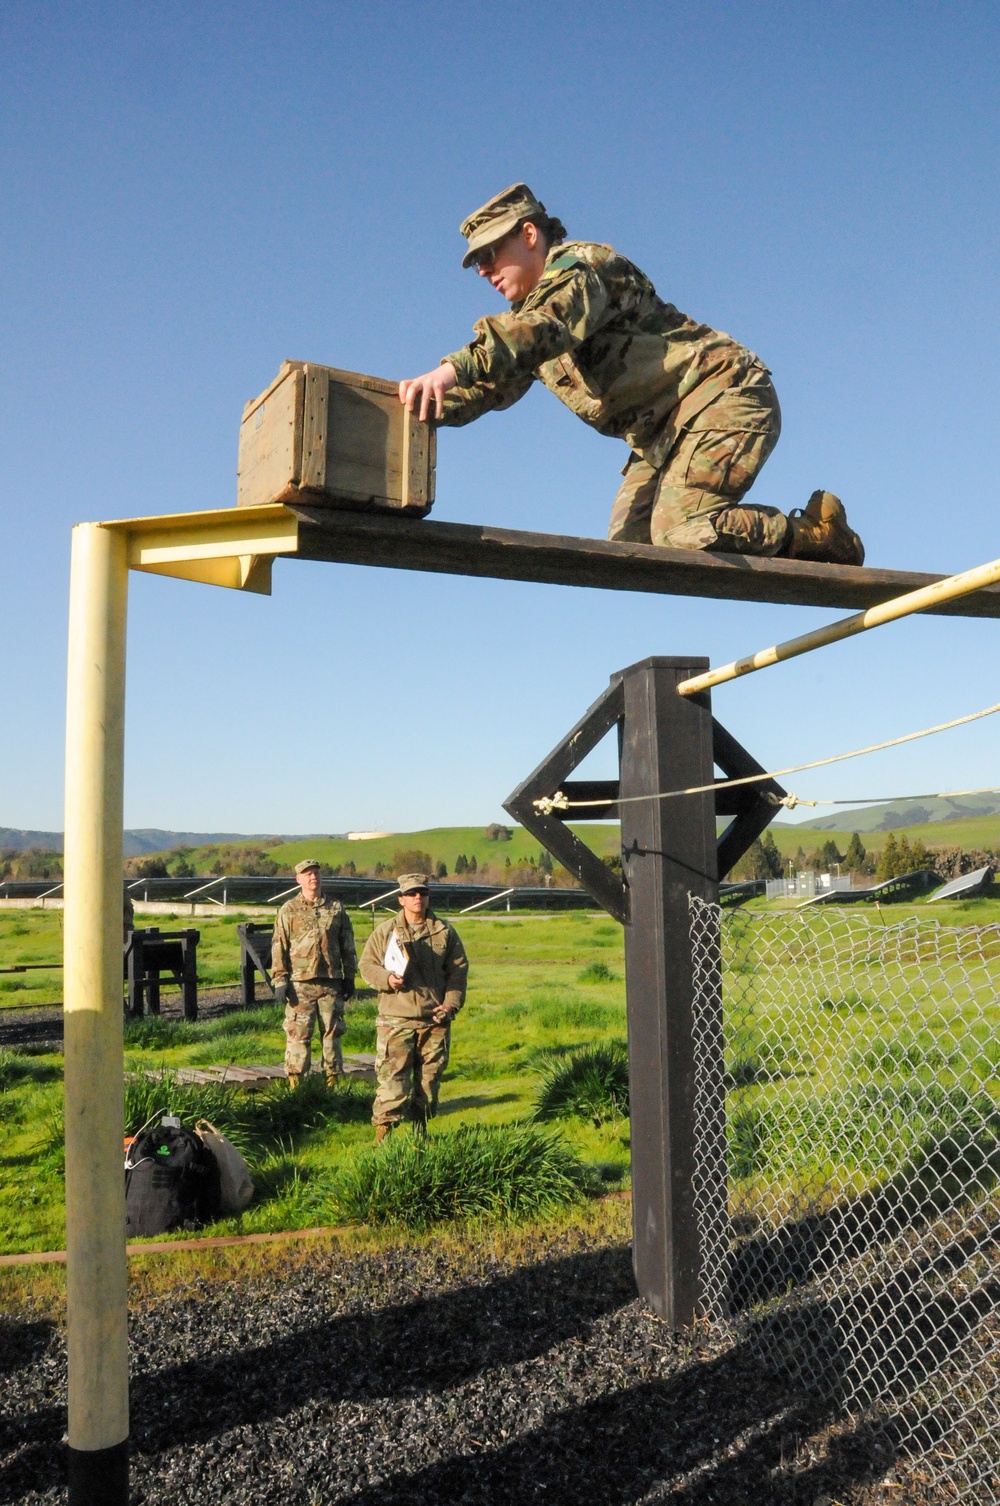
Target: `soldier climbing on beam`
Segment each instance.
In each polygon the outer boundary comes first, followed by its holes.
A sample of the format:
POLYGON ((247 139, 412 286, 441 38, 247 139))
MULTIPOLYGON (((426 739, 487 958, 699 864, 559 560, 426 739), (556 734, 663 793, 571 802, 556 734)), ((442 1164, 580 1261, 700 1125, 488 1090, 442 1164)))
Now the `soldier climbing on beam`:
POLYGON ((695 322, 658 297, 648 277, 609 245, 567 240, 565 228, 521 182, 501 192, 461 224, 469 245, 462 266, 474 266, 511 305, 510 311, 477 320, 474 339, 424 375, 400 382, 399 397, 409 410, 449 426, 462 426, 486 412, 511 407, 537 378, 599 433, 626 440, 632 450, 611 514, 608 537, 613 540, 860 565, 865 551, 839 499, 827 491, 814 491, 804 509, 789 513, 743 500, 780 434, 780 409, 769 371, 752 352, 725 334, 695 322))

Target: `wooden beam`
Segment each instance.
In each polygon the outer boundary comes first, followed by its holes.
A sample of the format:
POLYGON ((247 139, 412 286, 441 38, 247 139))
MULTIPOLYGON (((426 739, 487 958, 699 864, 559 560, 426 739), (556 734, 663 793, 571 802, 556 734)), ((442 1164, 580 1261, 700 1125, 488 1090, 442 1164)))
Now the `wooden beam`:
MULTIPOLYGON (((686 1327, 695 1319, 704 1293, 696 1190, 697 1092, 695 995, 690 937, 690 896, 717 904, 715 799, 711 791, 681 800, 639 799, 670 788, 711 784, 713 773, 713 726, 708 694, 683 699, 676 694, 676 682, 700 671, 706 660, 656 657, 623 671, 624 708, 620 777, 622 857, 630 904, 624 930, 629 1053, 634 1269, 640 1294, 672 1329, 686 1327)), ((712 1128, 725 1123, 722 1053, 713 1063, 710 1115, 712 1128)), ((725 1183, 716 1189, 714 1203, 725 1202, 725 1183)))
MULTIPOLYGON (((861 610, 945 578, 937 575, 683 550, 341 510, 295 505, 291 507, 301 522, 296 558, 452 574, 616 590, 861 610)), ((932 608, 934 614, 992 618, 1000 617, 1000 585, 932 608)))

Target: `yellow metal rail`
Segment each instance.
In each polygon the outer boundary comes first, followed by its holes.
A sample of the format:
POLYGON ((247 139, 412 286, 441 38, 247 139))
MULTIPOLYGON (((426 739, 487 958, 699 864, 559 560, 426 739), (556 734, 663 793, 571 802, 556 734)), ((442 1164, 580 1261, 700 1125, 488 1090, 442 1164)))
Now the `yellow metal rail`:
POLYGON ((736 660, 728 664, 680 682, 677 687, 679 694, 689 696, 723 683, 912 614, 926 610, 1000 582, 1000 559, 936 582, 818 629, 736 660))

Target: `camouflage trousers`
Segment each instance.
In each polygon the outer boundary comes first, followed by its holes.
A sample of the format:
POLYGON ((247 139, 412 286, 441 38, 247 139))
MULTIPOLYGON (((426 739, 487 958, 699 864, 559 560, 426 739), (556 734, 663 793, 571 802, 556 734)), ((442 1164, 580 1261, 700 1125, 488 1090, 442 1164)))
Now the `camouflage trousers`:
POLYGON ((340 1040, 345 1031, 343 990, 339 983, 299 983, 290 985, 288 1001, 285 1006, 284 1029, 286 1037, 285 1065, 289 1077, 309 1075, 311 1067, 311 1041, 318 1015, 321 1025, 321 1044, 324 1070, 338 1075, 344 1070, 340 1040))
POLYGON ((787 536, 787 516, 775 508, 756 504, 739 505, 777 442, 780 432, 780 407, 770 376, 763 366, 754 365, 741 384, 724 392, 683 430, 663 466, 657 469, 634 453, 624 470, 625 478, 613 503, 608 539, 673 547, 767 556, 779 553, 787 536))
POLYGON ((400 1020, 389 1021, 380 1019, 377 1024, 377 1046, 375 1067, 377 1088, 372 1117, 373 1124, 396 1125, 408 1116, 414 1120, 433 1117, 437 1109, 440 1080, 449 1060, 450 1026, 400 1020))

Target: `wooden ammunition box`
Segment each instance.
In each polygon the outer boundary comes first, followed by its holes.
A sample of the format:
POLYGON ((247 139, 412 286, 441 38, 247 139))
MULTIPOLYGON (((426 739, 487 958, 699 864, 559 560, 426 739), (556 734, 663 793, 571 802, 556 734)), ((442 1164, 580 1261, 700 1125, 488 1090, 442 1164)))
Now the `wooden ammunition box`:
POLYGON ((271 386, 244 407, 240 431, 238 465, 238 506, 298 501, 352 509, 393 509, 420 516, 430 511, 434 497, 436 438, 434 428, 409 414, 399 401, 395 382, 310 363, 285 361, 271 386))

